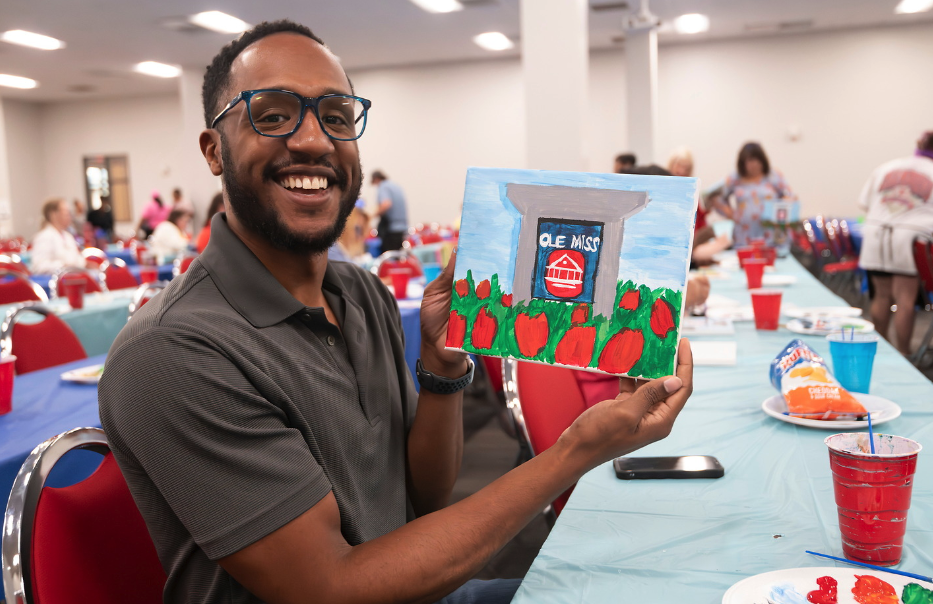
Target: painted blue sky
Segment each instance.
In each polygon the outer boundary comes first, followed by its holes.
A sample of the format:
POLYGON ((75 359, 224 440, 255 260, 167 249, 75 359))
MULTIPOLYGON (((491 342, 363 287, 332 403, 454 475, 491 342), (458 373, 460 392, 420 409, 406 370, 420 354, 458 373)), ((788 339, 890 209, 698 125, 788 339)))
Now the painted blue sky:
POLYGON ((570 186, 633 191, 648 191, 650 201, 645 209, 626 220, 619 269, 619 279, 634 281, 652 288, 667 287, 678 290, 683 288, 689 263, 688 253, 695 212, 694 197, 698 183, 696 178, 502 169, 470 168, 467 173, 455 279, 465 278, 467 269, 472 270, 475 282, 497 273, 503 292, 511 291, 514 269, 511 259, 516 256, 522 217, 505 196, 505 183, 570 186))

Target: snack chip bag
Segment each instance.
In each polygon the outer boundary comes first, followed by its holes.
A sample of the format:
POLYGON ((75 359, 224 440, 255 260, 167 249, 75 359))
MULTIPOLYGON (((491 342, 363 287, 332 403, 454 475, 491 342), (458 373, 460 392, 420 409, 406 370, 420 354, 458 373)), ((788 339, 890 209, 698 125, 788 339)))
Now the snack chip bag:
POLYGON ((771 363, 770 376, 772 385, 782 393, 787 404, 789 415, 810 419, 827 420, 851 420, 864 418, 867 411, 849 392, 842 388, 829 372, 825 362, 815 351, 799 339, 791 341, 771 363))

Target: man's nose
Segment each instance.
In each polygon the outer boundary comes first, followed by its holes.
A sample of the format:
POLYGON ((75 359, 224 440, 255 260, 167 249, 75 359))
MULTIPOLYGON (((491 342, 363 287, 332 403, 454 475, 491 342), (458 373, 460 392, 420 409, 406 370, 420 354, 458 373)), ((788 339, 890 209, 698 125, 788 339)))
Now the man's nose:
POLYGON ((303 119, 299 127, 287 140, 288 147, 293 150, 308 153, 314 156, 322 156, 334 151, 334 145, 332 140, 324 131, 312 107, 306 107, 303 119))

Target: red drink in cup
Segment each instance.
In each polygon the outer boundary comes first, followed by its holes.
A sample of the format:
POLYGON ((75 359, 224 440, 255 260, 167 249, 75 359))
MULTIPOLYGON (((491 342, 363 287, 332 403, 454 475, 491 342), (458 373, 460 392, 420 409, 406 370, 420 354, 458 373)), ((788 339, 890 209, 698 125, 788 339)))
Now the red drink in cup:
POLYGON ((761 288, 764 269, 766 265, 766 260, 758 258, 750 258, 744 261, 744 269, 746 276, 748 289, 756 289, 761 288))
POLYGON ((886 566, 896 564, 900 561, 918 454, 922 448, 919 443, 903 437, 881 434, 874 434, 875 453, 871 454, 867 433, 845 433, 831 436, 823 441, 828 446, 844 556, 848 558, 886 566))
POLYGON ((779 290, 755 289, 750 292, 754 314, 756 329, 763 330, 776 330, 778 327, 780 312, 781 298, 782 294, 779 290))
POLYGON ((156 282, 158 279, 158 269, 154 267, 147 266, 143 266, 140 270, 140 279, 143 284, 148 283, 156 282))
POLYGON ((411 269, 407 268, 398 268, 396 269, 390 269, 389 273, 392 282, 394 294, 397 299, 407 299, 407 287, 411 274, 411 269))
POLYGON ((65 277, 62 281, 62 288, 72 309, 78 310, 83 308, 84 294, 87 284, 86 280, 82 277, 74 278, 65 277))
POLYGON ((14 372, 16 357, 12 355, 5 355, 0 358, 0 415, 4 415, 12 410, 12 398, 14 379, 14 372))

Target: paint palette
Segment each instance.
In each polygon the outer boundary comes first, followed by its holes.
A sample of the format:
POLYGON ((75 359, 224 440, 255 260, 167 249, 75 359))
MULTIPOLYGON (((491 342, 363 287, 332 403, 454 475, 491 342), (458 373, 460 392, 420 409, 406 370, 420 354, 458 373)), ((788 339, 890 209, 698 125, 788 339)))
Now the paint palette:
POLYGON ((722 600, 722 604, 808 604, 812 602, 829 604, 831 602, 841 604, 898 604, 907 589, 906 602, 923 602, 924 590, 933 589, 933 585, 918 580, 882 572, 831 567, 813 567, 773 571, 746 578, 732 586, 725 594, 722 600), (836 599, 831 598, 829 591, 834 581, 837 595, 836 599))
MULTIPOLYGON (((867 420, 818 420, 784 415, 787 410, 787 405, 782 395, 777 394, 762 402, 762 410, 773 418, 793 424, 814 428, 835 430, 842 429, 867 429, 868 425, 867 420)), ((850 392, 865 408, 871 414, 873 427, 892 420, 901 415, 901 408, 895 403, 887 399, 877 396, 863 393, 850 392)))

